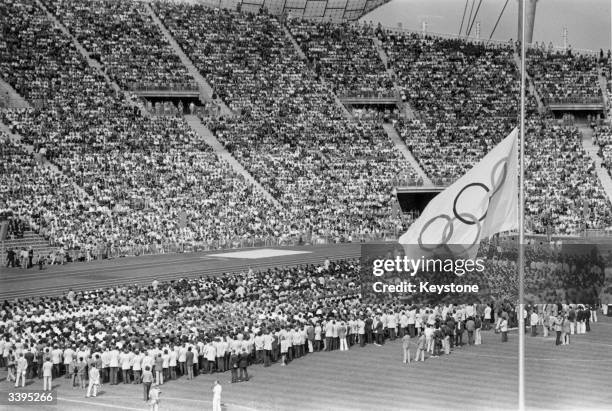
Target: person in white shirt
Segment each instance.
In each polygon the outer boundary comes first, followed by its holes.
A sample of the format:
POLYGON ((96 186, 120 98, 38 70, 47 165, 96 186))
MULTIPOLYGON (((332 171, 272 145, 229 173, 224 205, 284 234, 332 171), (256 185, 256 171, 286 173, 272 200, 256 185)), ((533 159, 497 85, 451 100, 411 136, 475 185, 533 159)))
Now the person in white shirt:
POLYGON ((187 373, 185 365, 186 360, 187 348, 185 343, 183 343, 181 347, 179 349, 178 358, 179 368, 181 375, 185 375, 187 373))
POLYGON ((130 375, 131 363, 132 357, 130 351, 129 353, 126 347, 125 351, 120 353, 119 358, 119 362, 121 367, 123 384, 130 384, 130 375))
POLYGON ((134 357, 133 355, 132 362, 132 368, 134 376, 134 379, 133 384, 140 384, 141 382, 142 368, 142 363, 144 356, 137 348, 134 357))
POLYGON ((539 317, 535 309, 534 309, 530 316, 531 334, 534 338, 537 334, 537 326, 539 321, 539 317))
MULTIPOLYGON (((60 369, 60 365, 63 353, 63 351, 59 348, 57 344, 56 344, 53 349, 51 353, 51 359, 53 364, 54 376, 52 377, 56 378, 60 376, 61 374, 60 369)), ((67 369, 63 371, 67 372, 67 369)))
POLYGON ((108 382, 110 377, 110 359, 111 355, 108 347, 107 346, 101 356, 102 365, 101 376, 101 381, 104 383, 108 382))
POLYGON ((16 376, 15 387, 19 386, 20 377, 22 383, 22 387, 25 387, 26 373, 28 365, 28 363, 24 356, 23 352, 22 351, 19 355, 17 362, 16 376))
POLYGON ((264 348, 264 338, 261 331, 260 330, 254 338, 254 341, 256 357, 255 363, 258 364, 263 362, 264 348))
POLYGON ((89 374, 89 381, 87 390, 86 397, 90 397, 93 393, 93 397, 96 397, 97 393, 97 389, 100 384, 100 374, 98 369, 93 363, 90 367, 89 374))
POLYGON ((491 307, 488 304, 485 308, 484 313, 484 327, 483 327, 486 331, 490 329, 493 322, 492 311, 491 307))
POLYGON ((216 368, 216 357, 217 359, 216 351, 216 347, 213 343, 209 341, 206 347, 206 358, 208 362, 208 368, 211 374, 215 372, 216 368))
MULTIPOLYGON (((69 345, 63 352, 63 359, 64 369, 66 370, 68 369, 70 364, 72 363, 75 352, 69 345)), ((67 371, 65 377, 67 380, 71 377, 67 371)))
POLYGON ((213 411, 221 411, 221 399, 222 387, 217 379, 215 381, 212 389, 213 393, 213 398, 212 402, 213 407, 213 411))
POLYGON ((167 381, 169 377, 169 369, 170 355, 167 348, 166 347, 163 351, 162 358, 162 372, 163 380, 167 381))
POLYGON ((178 355, 176 350, 173 350, 169 352, 169 360, 168 362, 170 375, 170 379, 175 379, 177 378, 176 374, 176 370, 177 362, 178 355))
POLYGON ((52 381, 53 367, 53 363, 51 362, 49 357, 46 357, 45 362, 44 362, 42 367, 43 377, 43 390, 46 391, 51 391, 52 389, 52 381))
POLYGON ((150 410, 153 411, 158 411, 159 407, 161 390, 157 382, 155 382, 152 387, 149 391, 149 400, 150 410))
POLYGON ((267 332, 263 337, 264 337, 264 366, 266 367, 270 366, 271 361, 272 357, 273 342, 274 338, 271 332, 267 332))

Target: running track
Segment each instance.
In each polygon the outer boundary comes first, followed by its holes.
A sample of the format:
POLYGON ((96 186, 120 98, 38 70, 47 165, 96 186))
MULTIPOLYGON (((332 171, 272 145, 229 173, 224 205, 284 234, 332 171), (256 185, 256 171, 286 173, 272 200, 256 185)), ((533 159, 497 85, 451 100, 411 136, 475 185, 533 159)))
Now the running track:
MULTIPOLYGON (((156 278, 161 281, 204 276, 212 276, 227 272, 234 272, 250 268, 257 269, 305 264, 322 264, 326 258, 335 259, 360 257, 360 244, 334 245, 302 247, 286 247, 274 249, 304 251, 308 253, 253 259, 215 257, 210 255, 222 253, 218 251, 183 254, 171 254, 137 257, 129 257, 85 263, 74 263, 62 266, 47 266, 43 271, 33 268, 28 270, 0 268, 0 300, 39 296, 51 296, 64 294, 69 288, 76 290, 87 290, 136 283, 150 283, 156 278)), ((227 250, 228 253, 244 250, 227 250)))

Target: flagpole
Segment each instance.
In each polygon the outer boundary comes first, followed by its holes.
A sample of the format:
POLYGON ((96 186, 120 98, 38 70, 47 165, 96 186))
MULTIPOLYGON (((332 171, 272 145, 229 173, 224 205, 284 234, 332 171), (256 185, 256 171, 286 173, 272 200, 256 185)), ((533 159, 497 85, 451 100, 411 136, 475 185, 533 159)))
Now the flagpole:
POLYGON ((525 411, 525 332, 524 309, 524 216, 525 205, 524 184, 525 173, 524 168, 525 134, 525 94, 526 62, 526 24, 526 0, 518 0, 522 4, 521 13, 521 66, 520 129, 519 187, 519 254, 518 262, 519 268, 518 272, 519 302, 518 324, 519 330, 519 350, 518 391, 518 407, 519 411, 525 411))

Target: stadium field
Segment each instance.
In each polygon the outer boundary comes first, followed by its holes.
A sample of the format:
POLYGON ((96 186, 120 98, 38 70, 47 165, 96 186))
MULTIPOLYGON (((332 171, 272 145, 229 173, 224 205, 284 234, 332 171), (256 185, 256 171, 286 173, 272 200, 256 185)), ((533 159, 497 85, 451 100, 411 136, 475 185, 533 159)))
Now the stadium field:
MULTIPOLYGON (((223 386, 222 402, 225 410, 387 410, 429 408, 467 410, 517 409, 517 334, 511 334, 508 343, 502 344, 498 335, 485 331, 482 345, 456 349, 451 355, 406 365, 401 362, 401 344, 398 340, 379 347, 372 345, 343 352, 338 351, 315 353, 294 361, 285 367, 276 364, 268 368, 257 365, 249 367, 250 381, 230 385, 228 372, 218 376, 201 375, 190 381, 183 378, 162 385, 160 410, 211 410, 211 385, 217 377, 223 386)), ((612 392, 609 388, 612 365, 612 317, 600 317, 600 321, 594 324, 590 333, 573 337, 570 346, 554 347, 554 337, 526 337, 526 393, 528 409, 583 409, 587 399, 590 409, 608 409, 612 401, 612 392)), ((142 399, 142 386, 131 385, 103 386, 97 398, 85 398, 83 390, 69 388, 68 380, 59 377, 53 384, 58 393, 58 410, 143 410, 149 408, 142 399)), ((38 389, 43 385, 39 380, 29 380, 26 389, 38 389)), ((2 372, 1 390, 11 388, 2 372)), ((57 409, 50 406, 37 409, 57 409)))

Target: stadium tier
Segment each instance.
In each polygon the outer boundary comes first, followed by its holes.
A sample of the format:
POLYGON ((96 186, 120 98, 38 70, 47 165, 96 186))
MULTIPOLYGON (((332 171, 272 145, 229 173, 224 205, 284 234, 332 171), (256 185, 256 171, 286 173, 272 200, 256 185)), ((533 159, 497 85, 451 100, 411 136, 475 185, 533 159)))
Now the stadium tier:
MULTIPOLYGON (((435 184, 450 185, 517 125, 519 88, 515 45, 474 43, 464 40, 431 37, 366 25, 323 23, 181 3, 155 2, 151 8, 202 77, 235 115, 211 115, 207 109, 198 111, 202 124, 222 145, 222 153, 210 147, 205 138, 187 124, 180 109, 150 111, 151 101, 134 104, 133 89, 197 89, 199 85, 142 2, 105 0, 7 0, 0 5, 0 76, 34 108, 0 110, 0 119, 18 139, 2 134, 4 182, 0 207, 55 245, 65 250, 86 250, 89 257, 192 247, 213 248, 262 241, 351 241, 398 236, 411 220, 398 212, 393 190, 399 180, 416 186, 426 174, 435 184), (415 117, 379 115, 352 118, 341 104, 339 96, 391 96, 413 109, 415 117), (404 142, 394 141, 381 125, 390 120, 404 142), (416 161, 408 161, 396 144, 405 144, 416 161), (243 173, 248 173, 261 187, 254 187, 243 173), (221 159, 228 152, 232 161, 221 159)), ((545 107, 550 101, 603 99, 599 76, 609 76, 605 58, 534 48, 529 54, 528 68, 534 85, 528 99, 527 168, 527 226, 532 233, 578 234, 585 229, 607 229, 612 223, 610 196, 598 177, 592 157, 583 149, 583 132, 571 124, 559 124, 545 107)), ((595 139, 605 166, 610 167, 609 128, 598 123, 595 139)))

